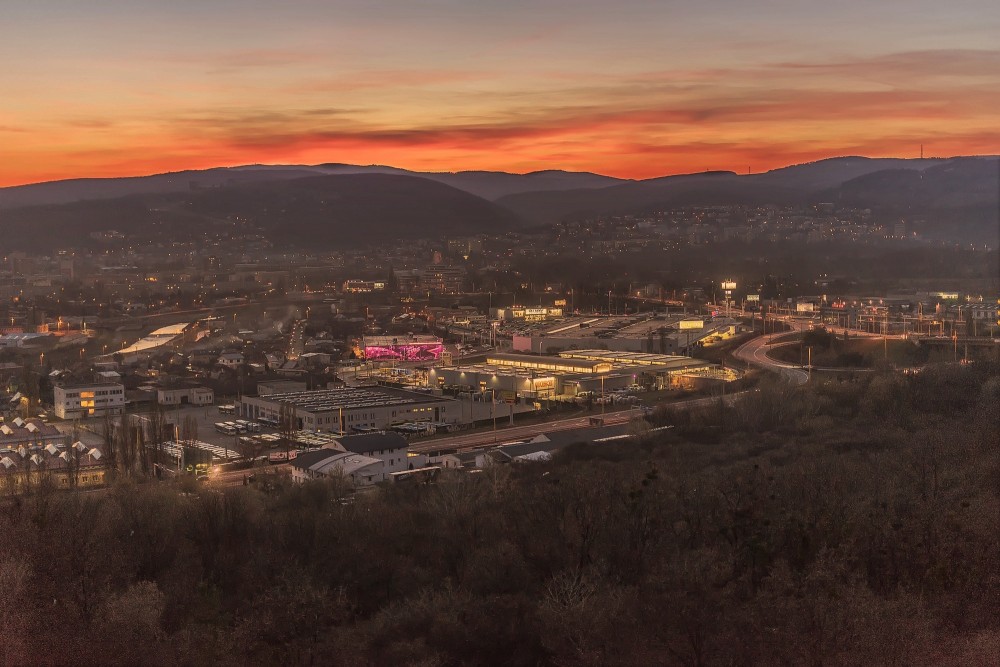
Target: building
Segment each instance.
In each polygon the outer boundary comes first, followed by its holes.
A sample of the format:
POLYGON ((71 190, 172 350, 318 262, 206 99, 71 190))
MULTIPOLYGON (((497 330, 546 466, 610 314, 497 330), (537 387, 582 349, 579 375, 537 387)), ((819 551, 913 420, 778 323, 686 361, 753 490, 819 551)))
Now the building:
POLYGON ((219 355, 216 363, 224 367, 236 367, 240 366, 245 362, 245 358, 242 352, 234 351, 226 351, 219 355))
POLYGON ((104 356, 108 358, 118 355, 126 362, 133 362, 145 359, 165 349, 178 349, 183 343, 194 340, 199 330, 197 323, 189 322, 162 327, 151 332, 131 345, 113 353, 104 356))
POLYGON ((263 396, 281 393, 300 392, 306 391, 307 387, 306 382, 292 380, 269 380, 257 382, 257 392, 259 396, 263 396))
POLYGON ((336 449, 321 449, 300 454, 290 462, 293 482, 302 483, 310 480, 342 477, 350 480, 354 486, 369 486, 385 480, 385 476, 382 470, 383 462, 378 459, 336 449))
POLYGON ((214 404, 214 393, 212 389, 198 385, 186 385, 184 386, 173 386, 157 388, 157 403, 166 406, 187 405, 202 406, 214 404))
POLYGON ((435 367, 428 372, 428 382, 433 387, 452 387, 475 393, 497 393, 498 400, 571 398, 585 391, 597 393, 626 389, 637 385, 652 389, 664 389, 675 386, 680 376, 692 373, 702 373, 717 368, 709 362, 688 357, 631 352, 613 352, 605 350, 578 350, 554 356, 498 353, 488 354, 484 363, 454 367, 435 367))
POLYGON ((518 327, 512 336, 512 347, 515 351, 549 353, 577 349, 602 349, 672 355, 688 353, 694 346, 733 335, 739 322, 722 318, 709 321, 683 314, 657 315, 644 314, 625 316, 585 316, 566 318, 553 323, 518 327))
POLYGON ((496 308, 492 310, 490 319, 506 321, 514 321, 537 322, 563 317, 563 309, 560 307, 547 307, 543 306, 533 307, 516 306, 496 308))
POLYGON ((108 414, 122 414, 125 404, 124 385, 115 383, 105 384, 75 384, 58 386, 54 387, 54 411, 57 418, 64 419, 86 418, 108 414))
POLYGON ((410 466, 408 462, 408 442, 402 435, 392 432, 380 432, 341 437, 335 442, 346 451, 351 453, 358 454, 377 459, 382 462, 382 472, 385 479, 392 473, 408 470, 410 466))
POLYGON ((442 294, 460 294, 467 274, 466 269, 460 266, 452 266, 433 264, 423 270, 421 277, 421 290, 442 294))
POLYGON ((66 437, 54 426, 36 418, 25 420, 16 417, 12 421, 0 424, 0 449, 18 448, 22 445, 32 444, 37 445, 44 445, 50 443, 65 443, 66 437))
POLYGON ((343 283, 343 291, 347 293, 368 293, 385 290, 387 286, 386 281, 382 280, 371 280, 349 279, 343 283))
POLYGON ((48 484, 55 488, 69 488, 81 486, 94 486, 103 484, 106 470, 102 453, 98 448, 89 447, 79 442, 68 444, 68 437, 61 433, 53 426, 38 419, 22 420, 18 418, 0 426, 0 494, 21 493, 39 485, 48 484))
POLYGON ((441 338, 424 335, 411 335, 407 336, 367 336, 362 339, 362 354, 366 360, 425 361, 435 361, 440 358, 443 348, 443 342, 441 338))
POLYGON ((283 414, 290 410, 294 413, 296 430, 350 432, 388 429, 393 426, 411 422, 461 423, 463 417, 460 403, 453 399, 417 392, 385 387, 325 389, 273 394, 255 397, 243 397, 236 405, 237 412, 242 418, 280 425, 283 414))

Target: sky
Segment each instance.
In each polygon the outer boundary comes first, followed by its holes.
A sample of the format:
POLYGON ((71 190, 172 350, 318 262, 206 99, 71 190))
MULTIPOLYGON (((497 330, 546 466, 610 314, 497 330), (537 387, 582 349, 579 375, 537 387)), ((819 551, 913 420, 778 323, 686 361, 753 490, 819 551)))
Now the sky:
POLYGON ((840 155, 918 157, 922 143, 927 157, 1000 153, 1000 3, 995 0, 687 0, 550 0, 240 0, 0 0, 0 186, 67 178, 135 175, 240 164, 385 164, 417 170, 449 171, 480 169, 522 172, 546 169, 592 171, 632 179, 721 168, 746 173, 840 155))

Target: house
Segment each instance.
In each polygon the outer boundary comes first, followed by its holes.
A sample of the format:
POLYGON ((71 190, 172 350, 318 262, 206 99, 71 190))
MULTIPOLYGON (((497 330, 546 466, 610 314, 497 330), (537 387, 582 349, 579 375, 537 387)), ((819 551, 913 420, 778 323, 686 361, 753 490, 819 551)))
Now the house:
POLYGON ((46 481, 57 488, 68 488, 76 486, 91 486, 103 484, 106 470, 104 458, 100 449, 87 446, 80 442, 68 444, 68 438, 53 426, 37 419, 23 420, 19 418, 0 425, 0 494, 23 492, 46 481))
POLYGON ((334 442, 345 451, 377 459, 382 463, 382 472, 384 476, 409 469, 408 448, 408 441, 400 434, 393 432, 378 432, 365 434, 348 436, 337 438, 334 442))
POLYGON ((383 469, 384 463, 379 459, 336 449, 328 448, 301 453, 290 462, 293 482, 303 483, 309 480, 340 477, 350 480, 354 486, 369 486, 386 480, 386 475, 383 469))
POLYGON ((226 367, 236 367, 240 366, 245 362, 245 358, 242 352, 234 351, 226 351, 221 353, 216 361, 217 364, 226 367))
POLYGON ((477 456, 481 455, 485 450, 479 449, 456 452, 443 452, 432 454, 427 457, 427 465, 435 466, 445 469, 450 469, 475 468, 477 456))
POLYGON ((216 360, 217 364, 224 367, 236 367, 245 363, 246 359, 242 352, 238 351, 223 351, 216 360))

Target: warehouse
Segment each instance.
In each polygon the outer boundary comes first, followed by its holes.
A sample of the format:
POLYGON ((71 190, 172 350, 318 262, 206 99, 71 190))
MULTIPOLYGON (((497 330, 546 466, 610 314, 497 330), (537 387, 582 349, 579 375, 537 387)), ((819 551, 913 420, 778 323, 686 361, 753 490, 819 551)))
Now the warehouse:
POLYGON ((490 354, 484 363, 451 367, 436 367, 430 370, 428 378, 430 386, 482 393, 496 392, 531 399, 544 399, 575 396, 583 391, 606 392, 629 388, 637 385, 654 389, 669 388, 677 375, 712 366, 709 362, 688 357, 629 352, 612 352, 605 350, 577 350, 554 356, 515 354, 490 354))
POLYGON ((411 422, 461 423, 462 411, 457 401, 449 398, 385 387, 367 387, 363 388, 346 388, 278 393, 255 397, 243 397, 236 405, 237 414, 246 419, 277 425, 281 423, 283 406, 286 411, 293 408, 296 430, 318 431, 359 432, 387 429, 395 425, 411 422))

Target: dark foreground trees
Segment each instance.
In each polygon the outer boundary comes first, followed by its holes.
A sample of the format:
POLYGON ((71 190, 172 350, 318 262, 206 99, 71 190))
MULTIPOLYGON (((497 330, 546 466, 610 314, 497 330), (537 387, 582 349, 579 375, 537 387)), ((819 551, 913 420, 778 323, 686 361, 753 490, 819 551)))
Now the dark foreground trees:
POLYGON ((765 385, 744 402, 693 413, 657 414, 676 428, 637 444, 569 447, 550 464, 492 468, 480 474, 447 476, 432 486, 396 486, 346 503, 332 484, 219 490, 126 484, 102 494, 39 493, 7 501, 0 519, 0 662, 18 663, 133 664, 702 665, 995 664, 1000 652, 1000 545, 999 371, 985 364, 970 367, 943 366, 912 377, 886 375, 831 382, 802 391, 765 385))

